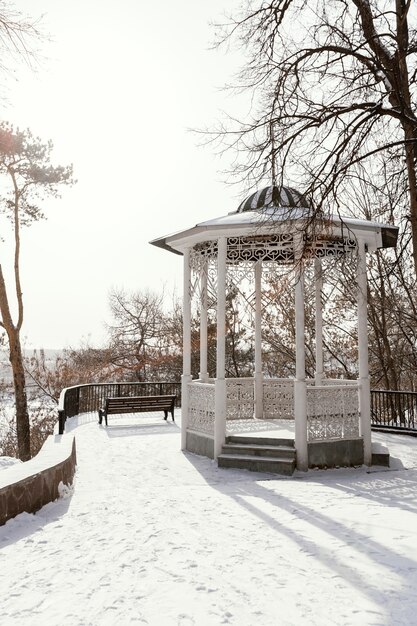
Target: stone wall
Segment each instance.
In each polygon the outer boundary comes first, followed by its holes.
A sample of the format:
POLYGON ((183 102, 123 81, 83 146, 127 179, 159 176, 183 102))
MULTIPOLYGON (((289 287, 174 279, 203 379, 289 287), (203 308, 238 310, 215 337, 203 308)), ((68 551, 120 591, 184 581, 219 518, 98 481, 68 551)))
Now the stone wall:
POLYGON ((34 513, 46 504, 60 498, 59 488, 60 484, 68 486, 72 485, 76 467, 76 454, 75 437, 66 435, 60 436, 55 435, 50 437, 37 456, 28 462, 0 471, 0 525, 4 525, 8 520, 23 512, 34 513))

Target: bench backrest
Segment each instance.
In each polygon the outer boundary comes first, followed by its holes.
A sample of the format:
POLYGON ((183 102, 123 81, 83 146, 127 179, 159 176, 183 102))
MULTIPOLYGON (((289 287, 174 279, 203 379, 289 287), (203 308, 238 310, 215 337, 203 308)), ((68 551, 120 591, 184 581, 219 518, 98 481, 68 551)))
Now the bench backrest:
POLYGON ((118 409, 139 408, 143 407, 148 408, 154 407, 157 408, 164 408, 171 409, 174 404, 176 396, 174 395, 165 395, 163 396, 147 396, 125 397, 115 397, 106 399, 106 411, 118 409))

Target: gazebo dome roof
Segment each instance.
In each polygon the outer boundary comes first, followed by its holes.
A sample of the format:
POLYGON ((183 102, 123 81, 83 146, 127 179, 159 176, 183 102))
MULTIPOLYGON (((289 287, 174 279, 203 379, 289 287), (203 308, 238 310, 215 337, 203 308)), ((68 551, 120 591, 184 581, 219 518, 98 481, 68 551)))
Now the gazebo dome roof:
POLYGON ((299 207, 310 208, 310 204, 304 195, 292 187, 281 186, 283 187, 273 186, 269 186, 257 191, 251 195, 242 202, 234 213, 241 213, 249 211, 260 210, 268 208, 286 208, 284 209, 299 207))

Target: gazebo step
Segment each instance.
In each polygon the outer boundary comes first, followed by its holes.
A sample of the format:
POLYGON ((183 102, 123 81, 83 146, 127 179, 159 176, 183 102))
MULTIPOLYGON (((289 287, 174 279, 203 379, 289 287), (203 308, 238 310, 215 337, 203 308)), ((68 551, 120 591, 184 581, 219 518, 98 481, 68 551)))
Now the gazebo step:
POLYGON ((277 457, 291 459, 289 460, 295 459, 295 451, 294 447, 282 445, 265 445, 234 443, 227 443, 222 448, 222 453, 227 454, 235 454, 270 457, 277 457))
POLYGON ((291 460, 287 458, 273 457, 258 456, 239 454, 223 454, 223 453, 218 456, 218 466, 224 468, 244 469, 257 472, 262 472, 279 474, 289 476, 293 474, 295 467, 295 459, 291 460))
POLYGON ((235 435, 231 436, 226 436, 226 444, 232 443, 241 444, 257 445, 276 446, 285 446, 294 448, 294 439, 282 438, 260 437, 254 437, 242 435, 235 435))

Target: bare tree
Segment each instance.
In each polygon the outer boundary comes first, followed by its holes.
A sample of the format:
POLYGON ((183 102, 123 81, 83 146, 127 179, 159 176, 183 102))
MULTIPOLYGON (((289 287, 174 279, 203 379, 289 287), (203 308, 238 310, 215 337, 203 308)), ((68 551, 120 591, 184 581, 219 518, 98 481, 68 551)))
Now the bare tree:
POLYGON ((87 342, 83 342, 79 348, 67 348, 53 357, 46 355, 44 350, 34 350, 31 356, 25 356, 25 369, 27 381, 36 389, 38 397, 48 398, 53 403, 58 404, 60 394, 63 388, 86 383, 97 383, 108 382, 114 373, 110 360, 110 352, 108 348, 95 348, 91 346, 87 342))
POLYGON ((21 228, 44 217, 41 208, 42 200, 47 196, 57 197, 59 185, 72 183, 72 166, 65 167, 59 166, 53 167, 50 163, 52 142, 42 143, 39 138, 34 137, 29 130, 20 131, 5 123, 0 123, 0 174, 2 181, 0 200, 0 209, 9 219, 11 223, 13 246, 13 287, 7 286, 2 264, 0 267, 0 309, 1 319, 0 324, 6 332, 9 345, 9 356, 12 369, 16 408, 16 423, 19 458, 24 461, 30 459, 30 434, 29 419, 25 386, 25 377, 20 334, 24 319, 24 307, 22 291, 20 265, 21 237, 21 228), (16 310, 16 319, 12 315, 13 305, 16 310))
POLYGON ((396 176, 403 181, 408 193, 407 218, 410 222, 413 263, 417 270, 417 177, 416 168, 417 146, 416 84, 417 76, 417 10, 411 0, 342 0, 330 3, 323 0, 258 0, 247 3, 243 13, 224 26, 217 44, 236 42, 245 50, 246 62, 234 85, 236 89, 253 90, 255 102, 248 117, 242 121, 230 120, 229 124, 216 130, 214 136, 241 153, 239 167, 233 173, 246 179, 251 186, 266 176, 279 184, 278 174, 314 198, 316 215, 338 206, 344 191, 344 178, 356 163, 364 163, 368 168, 376 154, 383 153, 397 165, 396 176), (242 163, 243 152, 249 157, 242 163))
POLYGON ((166 315, 163 308, 164 295, 150 292, 137 292, 130 294, 121 289, 114 289, 110 294, 110 307, 114 322, 109 326, 111 359, 114 366, 117 370, 127 373, 132 380, 147 381, 157 363, 161 361, 168 352, 165 341, 166 337, 166 315))
MULTIPOLYGON (((384 159, 382 154, 376 157, 372 168, 368 169, 360 165, 354 167, 345 182, 345 199, 346 205, 342 206, 343 212, 354 211, 357 217, 373 220, 394 220, 400 227, 397 248, 377 252, 368 257, 368 312, 369 334, 369 360, 371 379, 374 387, 395 390, 416 389, 417 347, 417 318, 416 295, 417 284, 410 244, 411 228, 409 220, 405 217, 408 200, 406 190, 396 174, 396 162, 384 159)), ((329 345, 335 345, 337 335, 352 333, 351 344, 356 346, 355 327, 353 321, 356 316, 356 289, 354 268, 348 264, 343 264, 338 273, 326 277, 337 296, 334 307, 335 314, 325 321, 330 330, 329 345)), ((337 354, 343 358, 349 354, 349 346, 337 350, 337 354)))
POLYGON ((396 167, 391 160, 383 160, 381 155, 372 171, 357 166, 355 175, 350 183, 349 201, 366 219, 393 219, 400 227, 397 248, 378 252, 368 258, 368 313, 370 336, 370 370, 374 386, 393 390, 416 388, 417 349, 417 317, 416 296, 417 284, 410 244, 412 236, 410 223, 406 216, 408 201, 406 191, 396 173, 396 167))
POLYGON ((242 286, 237 286, 232 280, 228 280, 226 288, 226 300, 225 323, 226 330, 225 343, 225 360, 226 376, 231 377, 240 377, 251 376, 253 373, 254 353, 253 336, 253 331, 245 314, 245 301, 247 297, 246 293, 242 290, 242 286))
POLYGON ((32 67, 36 59, 36 43, 43 39, 43 35, 39 27, 39 20, 35 20, 25 16, 13 7, 12 3, 2 0, 0 0, 0 70, 5 74, 10 73, 16 61, 19 63, 23 62, 32 67))

